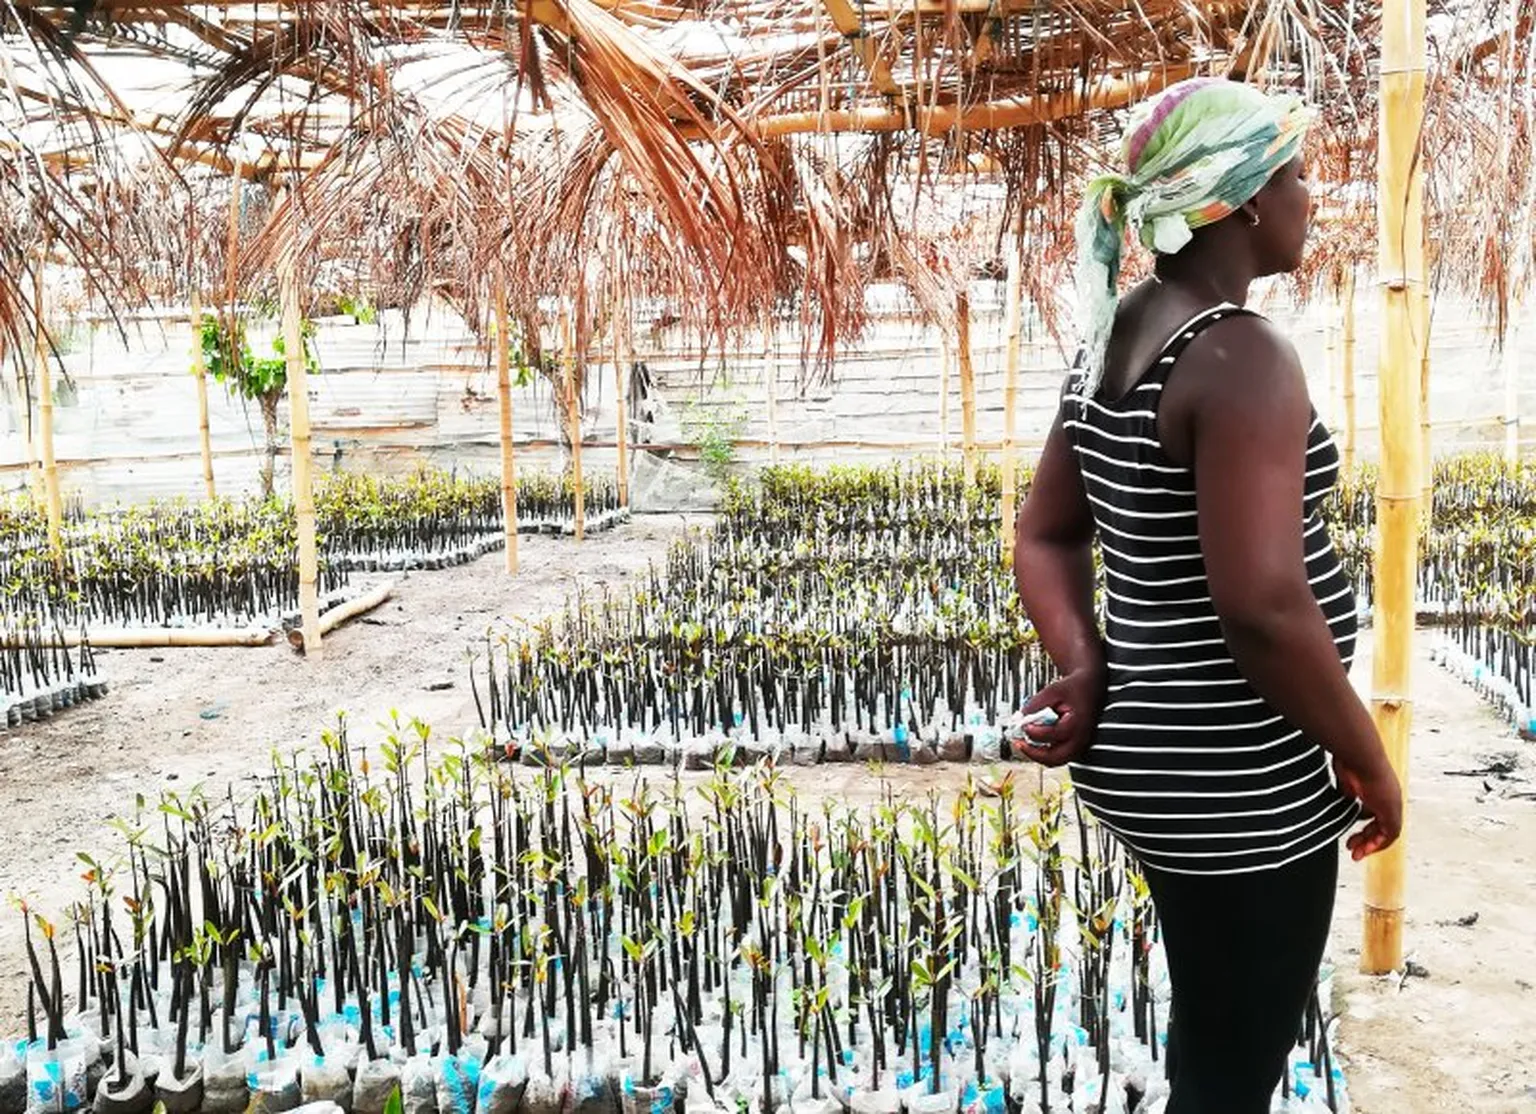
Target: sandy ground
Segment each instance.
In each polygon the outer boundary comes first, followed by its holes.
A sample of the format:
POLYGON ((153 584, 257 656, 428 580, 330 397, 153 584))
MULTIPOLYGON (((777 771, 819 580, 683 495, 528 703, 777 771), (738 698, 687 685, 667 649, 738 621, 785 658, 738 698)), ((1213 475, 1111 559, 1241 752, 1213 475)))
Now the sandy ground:
MULTIPOLYGON (((386 607, 328 637, 323 661, 307 662, 284 647, 218 650, 116 651, 103 656, 115 688, 107 699, 0 738, 0 895, 23 894, 55 912, 78 895, 76 851, 111 851, 117 841, 104 822, 141 792, 152 799, 164 787, 222 786, 266 769, 271 749, 312 740, 345 709, 355 742, 376 739, 390 712, 419 717, 450 736, 478 723, 467 679, 465 646, 497 619, 536 620, 553 612, 578 588, 622 585, 657 560, 688 519, 650 516, 581 544, 547 537, 522 538, 523 573, 508 580, 497 553, 456 571, 412 574, 386 607)), ((1416 661, 1406 946, 1420 976, 1377 979, 1357 975, 1362 869, 1344 866, 1332 947, 1341 978, 1342 1054, 1357 1112, 1376 1114, 1460 1111, 1536 1114, 1536 933, 1526 918, 1536 911, 1536 799, 1518 795, 1536 793, 1536 747, 1522 743, 1473 694, 1427 660, 1427 635, 1416 661), (1457 776, 1510 753, 1518 758, 1512 775, 1457 776)), ((0 1034, 22 1031, 26 980, 20 916, 6 910, 0 917, 0 1034)), ((833 793, 848 800, 873 799, 879 787, 861 766, 787 772, 808 793, 833 793)), ((898 791, 914 794, 957 787, 966 770, 894 768, 889 773, 898 791)), ((1369 635, 1356 668, 1357 685, 1369 686, 1369 635)))

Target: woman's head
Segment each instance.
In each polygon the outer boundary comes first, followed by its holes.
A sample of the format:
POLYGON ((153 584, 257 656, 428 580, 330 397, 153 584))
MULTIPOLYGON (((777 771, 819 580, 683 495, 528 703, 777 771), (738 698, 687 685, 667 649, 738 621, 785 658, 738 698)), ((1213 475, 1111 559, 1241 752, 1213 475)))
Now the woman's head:
POLYGON ((1237 222, 1258 274, 1290 271, 1300 264, 1311 207, 1301 172, 1300 149, 1311 114, 1296 97, 1266 94, 1252 86, 1213 77, 1183 81, 1140 106, 1133 114, 1121 147, 1123 172, 1104 176, 1090 183, 1078 221, 1078 288, 1090 378, 1096 381, 1114 317, 1120 260, 1127 229, 1155 253, 1170 255, 1186 250, 1199 230, 1225 221, 1237 222))

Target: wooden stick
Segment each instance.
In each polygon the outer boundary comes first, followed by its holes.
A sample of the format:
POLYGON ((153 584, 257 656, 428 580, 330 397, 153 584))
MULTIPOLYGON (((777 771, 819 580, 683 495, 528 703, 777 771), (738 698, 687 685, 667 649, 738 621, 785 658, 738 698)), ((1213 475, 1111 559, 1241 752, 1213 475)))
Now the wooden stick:
POLYGON ((1355 270, 1352 264, 1345 272, 1342 293, 1341 343, 1344 414, 1344 445, 1342 455, 1342 465, 1346 473, 1353 471, 1356 459, 1357 441, 1355 354, 1356 334, 1355 311, 1355 270))
POLYGON ((771 317, 765 313, 762 326, 762 348, 763 373, 767 399, 767 415, 770 465, 777 466, 780 461, 780 449, 777 407, 777 387, 778 367, 773 345, 774 335, 771 317))
POLYGON ((950 337, 947 329, 941 326, 939 330, 940 372, 939 406, 940 452, 947 461, 951 452, 950 435, 950 404, 952 371, 950 337))
POLYGON ((618 306, 614 318, 614 371, 617 457, 617 484, 619 505, 626 509, 629 505, 628 423, 627 402, 628 370, 631 357, 629 331, 630 327, 629 302, 623 280, 619 280, 618 306))
MULTIPOLYGON (((276 632, 268 628, 216 629, 130 628, 89 629, 84 636, 92 647, 116 649, 190 647, 260 646, 270 644, 276 632)), ((53 631, 43 635, 41 645, 48 647, 75 647, 81 643, 80 632, 65 632, 61 641, 53 631)), ((0 648, 11 649, 19 648, 22 644, 12 636, 0 636, 0 648)))
POLYGON ((243 186, 243 163, 237 159, 231 179, 231 197, 228 214, 226 249, 226 267, 224 296, 228 314, 233 321, 238 279, 238 257, 240 233, 240 208, 243 186))
POLYGON ((1005 568, 1012 568, 1017 489, 1016 479, 1017 459, 1015 440, 1022 318, 1022 237, 1016 227, 1011 234, 1005 287, 1006 341, 1005 376, 1003 403, 1004 428, 1001 461, 1001 541, 1005 568))
POLYGON ((504 277, 498 273, 495 296, 499 422, 499 441, 504 532, 505 569, 508 574, 517 574, 519 567, 516 478, 512 422, 513 414, 510 369, 510 344, 509 317, 504 277))
MULTIPOLYGON (((1388 756, 1406 791, 1412 706, 1410 684, 1422 439, 1420 430, 1418 378, 1422 376, 1420 305, 1427 278, 1424 251, 1423 183, 1420 144, 1424 107, 1426 52, 1425 0, 1384 0, 1382 23, 1380 137, 1378 153, 1378 225, 1383 324, 1379 371, 1381 445, 1377 498, 1379 548, 1376 560, 1372 712, 1388 756)), ((1366 861, 1361 971, 1376 974, 1392 971, 1401 963, 1407 817, 1403 839, 1366 861)))
POLYGON ((190 318, 192 329, 193 368, 196 380, 200 451, 206 498, 211 501, 216 498, 212 458, 208 400, 207 371, 201 337, 201 326, 202 316, 200 291, 195 284, 190 293, 190 318))
POLYGON ((54 411, 51 377, 51 358, 48 349, 44 324, 45 313, 43 275, 46 253, 45 248, 39 252, 35 274, 36 356, 39 402, 39 446, 45 498, 49 547, 56 565, 62 565, 63 557, 62 534, 62 507, 57 464, 55 456, 53 423, 54 411))
POLYGON ((1501 367, 1503 378, 1503 455, 1506 462, 1513 464, 1519 461, 1520 439, 1519 385, 1520 366, 1519 351, 1524 332, 1518 312, 1512 316, 1510 327, 1505 337, 1501 357, 1501 367))
POLYGON ((572 483, 574 506, 574 537, 577 542, 584 540, 584 493, 581 450, 582 432, 579 405, 579 387, 577 381, 577 355, 574 337, 576 327, 568 311, 563 310, 561 315, 564 376, 564 388, 566 415, 571 454, 572 483))
MULTIPOLYGON (((319 621, 319 633, 323 636, 352 619, 380 606, 393 595, 398 583, 392 580, 381 583, 361 596, 337 606, 321 615, 319 621)), ((296 627, 287 631, 287 640, 296 649, 303 649, 304 633, 296 627)))
POLYGON ((964 468, 965 480, 968 485, 975 483, 977 471, 976 418, 976 393, 970 341, 970 312, 968 292, 962 291, 956 295, 956 347, 958 356, 960 379, 964 468))
POLYGON ((1432 510, 1432 497, 1434 466, 1430 396, 1431 376, 1431 355, 1429 341, 1432 313, 1431 294, 1426 276, 1426 281, 1420 292, 1415 334, 1420 350, 1420 368, 1419 387, 1421 448, 1419 460, 1421 485, 1420 512, 1426 523, 1432 510))
POLYGON ((299 558, 299 586, 303 647, 307 657, 318 661, 322 653, 317 578, 318 564, 315 509, 313 500, 311 438, 304 345, 293 256, 291 247, 279 266, 290 417, 292 486, 297 526, 299 558))

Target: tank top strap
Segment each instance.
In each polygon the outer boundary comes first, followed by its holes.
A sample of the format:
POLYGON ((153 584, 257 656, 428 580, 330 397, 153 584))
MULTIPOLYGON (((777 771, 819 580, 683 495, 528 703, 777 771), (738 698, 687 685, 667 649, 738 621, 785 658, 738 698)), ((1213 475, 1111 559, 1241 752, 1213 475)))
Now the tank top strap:
POLYGON ((1143 383, 1164 381, 1186 348, 1205 330, 1219 321, 1238 316, 1259 317, 1263 315, 1230 303, 1223 302, 1200 312, 1175 331, 1166 343, 1141 381, 1143 383))

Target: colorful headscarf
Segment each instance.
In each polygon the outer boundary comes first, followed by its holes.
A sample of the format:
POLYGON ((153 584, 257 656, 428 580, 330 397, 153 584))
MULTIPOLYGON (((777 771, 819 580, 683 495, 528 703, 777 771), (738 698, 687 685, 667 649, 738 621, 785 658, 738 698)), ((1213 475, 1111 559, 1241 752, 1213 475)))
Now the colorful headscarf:
POLYGON ((1193 230, 1225 218, 1258 193, 1274 173, 1297 156, 1312 115, 1297 97, 1267 94, 1252 86, 1220 78, 1197 78, 1180 82, 1138 108, 1133 114, 1121 146, 1125 174, 1107 174, 1089 183, 1076 226, 1078 261, 1076 283, 1085 350, 1085 393, 1091 395, 1097 388, 1118 303, 1117 283, 1127 228, 1147 247, 1160 254, 1175 254, 1191 241, 1193 230))

